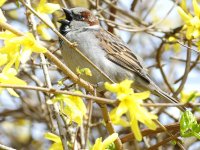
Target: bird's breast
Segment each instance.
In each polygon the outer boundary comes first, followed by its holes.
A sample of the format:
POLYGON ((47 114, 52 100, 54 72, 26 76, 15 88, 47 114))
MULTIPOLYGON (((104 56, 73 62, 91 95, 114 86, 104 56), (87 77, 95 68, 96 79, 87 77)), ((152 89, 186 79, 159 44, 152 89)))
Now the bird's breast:
MULTIPOLYGON (((87 32, 76 31, 72 32, 69 32, 66 36, 67 39, 72 42, 76 42, 77 46, 78 49, 90 60, 100 69, 109 77, 114 81, 117 82, 127 78, 134 78, 132 73, 121 67, 117 65, 111 61, 107 59, 107 55, 106 53, 101 46, 100 41, 95 35, 95 33, 91 32, 87 32)), ((65 43, 64 42, 62 46, 61 47, 63 57, 65 62, 70 69, 75 72, 75 71, 77 67, 84 68, 88 68, 92 71, 92 76, 85 76, 87 75, 80 76, 84 79, 92 83, 93 84, 95 84, 108 81, 108 79, 97 70, 79 54, 72 48, 65 43)))

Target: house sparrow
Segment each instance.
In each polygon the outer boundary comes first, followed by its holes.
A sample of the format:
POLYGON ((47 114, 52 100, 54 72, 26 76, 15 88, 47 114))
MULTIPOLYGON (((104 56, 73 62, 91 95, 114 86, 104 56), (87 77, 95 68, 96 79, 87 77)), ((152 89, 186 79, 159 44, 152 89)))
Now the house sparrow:
MULTIPOLYGON (((60 33, 66 37, 69 41, 77 43, 77 48, 88 58, 100 69, 111 79, 115 82, 119 82, 125 79, 129 79, 134 80, 133 87, 135 89, 144 90, 148 90, 155 95, 160 97, 165 100, 175 103, 178 103, 175 99, 160 89, 150 78, 146 70, 141 63, 141 59, 129 49, 123 41, 116 36, 103 29, 100 25, 98 20, 88 9, 84 8, 76 7, 78 8, 66 9, 64 8, 63 10, 66 16, 66 19, 58 21, 61 23, 60 29, 60 33)), ((89 68, 94 75, 90 76, 81 77, 88 81, 93 84, 95 84, 108 81, 108 79, 103 75, 81 56, 73 49, 67 44, 61 41, 61 48, 62 54, 66 64, 71 70, 75 72, 77 67, 84 68, 89 68)), ((180 109, 184 110, 183 108, 180 109)))

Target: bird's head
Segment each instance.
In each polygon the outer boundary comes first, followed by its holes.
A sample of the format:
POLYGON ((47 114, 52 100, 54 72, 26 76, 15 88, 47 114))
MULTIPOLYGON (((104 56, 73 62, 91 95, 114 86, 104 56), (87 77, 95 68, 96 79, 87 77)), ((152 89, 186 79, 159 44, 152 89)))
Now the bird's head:
POLYGON ((63 8, 64 13, 65 13, 66 18, 62 20, 58 21, 61 23, 60 32, 63 34, 68 33, 66 32, 70 29, 78 29, 91 26, 98 25, 99 23, 99 22, 96 16, 93 15, 92 12, 85 8, 80 7, 76 7, 76 8, 69 9, 63 8))

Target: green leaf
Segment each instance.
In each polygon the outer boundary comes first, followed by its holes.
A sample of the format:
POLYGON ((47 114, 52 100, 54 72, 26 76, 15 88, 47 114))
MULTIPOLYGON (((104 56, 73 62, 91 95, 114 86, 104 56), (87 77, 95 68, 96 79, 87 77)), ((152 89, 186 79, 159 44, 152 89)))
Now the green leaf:
POLYGON ((188 98, 187 102, 189 102, 193 100, 195 97, 196 99, 197 93, 196 91, 192 93, 188 98))
POLYGON ((115 144, 113 143, 112 143, 108 145, 106 149, 109 150, 116 150, 115 144))
POLYGON ((200 133, 194 132, 193 134, 196 138, 200 139, 200 133))
POLYGON ((200 125, 198 124, 196 119, 194 115, 188 110, 186 111, 182 114, 180 122, 180 126, 181 136, 186 137, 194 136, 199 139, 200 139, 200 133, 199 135, 200 129, 200 125))
POLYGON ((170 142, 174 145, 176 145, 178 143, 174 140, 173 140, 170 142))
POLYGON ((20 5, 19 0, 17 0, 16 3, 17 7, 20 8, 20 5))
POLYGON ((79 76, 80 75, 92 76, 92 73, 90 69, 88 68, 82 68, 78 67, 76 68, 76 72, 79 76))

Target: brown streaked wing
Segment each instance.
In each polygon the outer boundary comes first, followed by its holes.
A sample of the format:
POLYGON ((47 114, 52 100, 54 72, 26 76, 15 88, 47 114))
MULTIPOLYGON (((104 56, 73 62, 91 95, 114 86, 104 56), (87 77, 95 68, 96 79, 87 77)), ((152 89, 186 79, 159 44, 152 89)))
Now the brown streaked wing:
POLYGON ((101 45, 108 54, 108 56, 107 54, 108 59, 124 68, 125 68, 135 73, 145 80, 149 83, 150 83, 150 81, 148 77, 148 74, 144 72, 144 68, 143 67, 140 63, 137 57, 133 54, 129 48, 125 46, 125 45, 119 38, 105 30, 101 29, 100 32, 97 33, 97 37, 101 40, 101 45))

